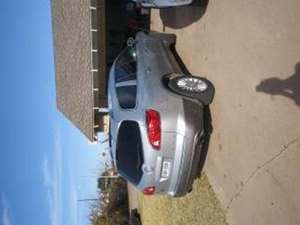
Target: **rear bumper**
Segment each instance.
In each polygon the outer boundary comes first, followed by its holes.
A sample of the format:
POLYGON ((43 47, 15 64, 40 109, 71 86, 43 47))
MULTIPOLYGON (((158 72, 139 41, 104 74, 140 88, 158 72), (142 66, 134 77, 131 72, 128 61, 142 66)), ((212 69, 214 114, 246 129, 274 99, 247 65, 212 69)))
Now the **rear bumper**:
POLYGON ((200 106, 193 102, 184 99, 184 113, 186 128, 186 133, 184 137, 177 139, 176 148, 173 171, 169 189, 168 194, 175 197, 185 196, 184 195, 191 190, 194 179, 199 175, 199 170, 201 151, 202 144, 204 135, 203 116, 203 110, 200 106))
MULTIPOLYGON (((186 148, 181 159, 180 167, 179 172, 177 179, 177 181, 174 186, 173 189, 169 193, 171 196, 178 197, 184 196, 186 194, 192 189, 193 182, 195 178, 199 175, 199 170, 201 151, 200 145, 201 141, 201 133, 198 134, 198 135, 194 137, 194 140, 192 140, 193 147, 192 151, 187 151, 187 149, 186 148)), ((190 141, 189 139, 188 142, 190 141)))

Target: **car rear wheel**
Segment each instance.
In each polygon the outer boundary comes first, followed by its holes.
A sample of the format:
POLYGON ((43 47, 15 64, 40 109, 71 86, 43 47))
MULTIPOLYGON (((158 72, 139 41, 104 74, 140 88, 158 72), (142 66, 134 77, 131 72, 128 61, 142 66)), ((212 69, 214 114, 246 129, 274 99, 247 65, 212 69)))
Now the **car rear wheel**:
POLYGON ((204 105, 208 105, 212 102, 214 95, 214 88, 213 84, 209 81, 207 79, 194 76, 171 75, 168 84, 169 88, 176 93, 181 95, 184 96, 194 98, 200 100, 204 105))

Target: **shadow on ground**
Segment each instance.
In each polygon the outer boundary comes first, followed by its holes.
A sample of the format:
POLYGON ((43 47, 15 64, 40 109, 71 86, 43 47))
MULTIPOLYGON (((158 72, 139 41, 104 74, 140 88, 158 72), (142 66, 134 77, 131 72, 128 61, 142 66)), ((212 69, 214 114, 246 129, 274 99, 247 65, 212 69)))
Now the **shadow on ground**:
POLYGON ((259 92, 263 92, 270 95, 280 95, 290 99, 293 100, 296 105, 300 107, 300 63, 297 63, 295 67, 295 73, 290 76, 289 78, 285 79, 280 79, 275 77, 264 80, 256 87, 256 91, 259 92))
POLYGON ((205 136, 201 151, 200 159, 199 164, 199 177, 201 176, 205 163, 207 156, 208 151, 210 142, 210 138, 213 131, 212 120, 211 116, 211 112, 209 106, 206 106, 204 109, 204 124, 205 136))
POLYGON ((160 16, 164 26, 176 29, 180 29, 181 28, 186 27, 196 22, 205 14, 206 10, 209 0, 195 0, 192 4, 187 6, 175 7, 163 9, 160 10, 160 16))
POLYGON ((171 45, 170 48, 170 49, 172 52, 182 71, 183 73, 187 75, 191 75, 190 71, 188 69, 185 65, 182 59, 178 53, 176 49, 175 45, 171 45))

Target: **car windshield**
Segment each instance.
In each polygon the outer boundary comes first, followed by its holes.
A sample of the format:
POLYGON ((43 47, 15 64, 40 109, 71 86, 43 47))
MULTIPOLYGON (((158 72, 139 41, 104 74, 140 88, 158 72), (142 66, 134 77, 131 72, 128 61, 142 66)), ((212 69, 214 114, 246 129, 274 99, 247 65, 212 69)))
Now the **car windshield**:
POLYGON ((144 162, 142 145, 140 133, 139 126, 136 122, 132 121, 124 121, 121 125, 119 129, 117 141, 116 156, 116 163, 119 173, 127 179, 134 184, 138 184, 141 179, 143 174, 142 170, 142 166, 144 162))

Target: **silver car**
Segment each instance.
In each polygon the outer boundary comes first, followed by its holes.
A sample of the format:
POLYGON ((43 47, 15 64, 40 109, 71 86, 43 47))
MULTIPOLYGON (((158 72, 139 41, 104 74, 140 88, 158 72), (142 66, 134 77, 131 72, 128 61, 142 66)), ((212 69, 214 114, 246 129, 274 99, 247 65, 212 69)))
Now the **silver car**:
POLYGON ((204 128, 204 107, 212 102, 214 94, 214 87, 208 80, 190 75, 185 73, 174 52, 176 36, 172 34, 138 32, 135 40, 131 39, 128 43, 128 47, 116 59, 111 69, 109 78, 108 97, 110 116, 110 137, 113 161, 120 175, 133 184, 146 195, 159 194, 166 194, 172 196, 183 196, 192 188, 193 179, 199 174, 199 159, 205 135, 204 128))
POLYGON ((142 7, 155 8, 162 8, 167 7, 180 6, 192 4, 193 0, 132 0, 134 1, 141 5, 142 7))

